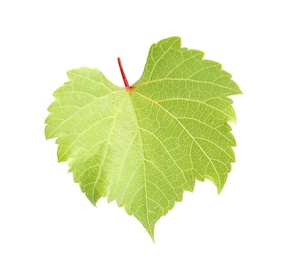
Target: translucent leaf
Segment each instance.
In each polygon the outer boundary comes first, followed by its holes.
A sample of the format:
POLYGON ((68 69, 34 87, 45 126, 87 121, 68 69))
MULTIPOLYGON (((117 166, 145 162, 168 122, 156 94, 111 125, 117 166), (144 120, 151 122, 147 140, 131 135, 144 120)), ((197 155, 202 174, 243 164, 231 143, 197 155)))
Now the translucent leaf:
POLYGON ((82 190, 94 205, 102 197, 108 197, 109 202, 115 200, 119 206, 123 206, 129 215, 133 215, 140 221, 154 240, 154 227, 159 218, 171 210, 177 201, 182 201, 183 191, 193 191, 196 180, 210 179, 221 193, 235 158, 232 147, 236 145, 229 122, 235 122, 236 118, 231 99, 227 96, 241 93, 239 88, 228 73, 222 70, 219 63, 203 59, 203 52, 181 48, 181 40, 177 37, 171 37, 151 46, 143 74, 139 80, 129 89, 119 87, 109 82, 99 70, 87 68, 74 69, 68 72, 69 81, 53 93, 56 99, 48 109, 50 114, 46 120, 46 138, 57 138, 59 161, 68 161, 75 182, 79 183, 82 190))

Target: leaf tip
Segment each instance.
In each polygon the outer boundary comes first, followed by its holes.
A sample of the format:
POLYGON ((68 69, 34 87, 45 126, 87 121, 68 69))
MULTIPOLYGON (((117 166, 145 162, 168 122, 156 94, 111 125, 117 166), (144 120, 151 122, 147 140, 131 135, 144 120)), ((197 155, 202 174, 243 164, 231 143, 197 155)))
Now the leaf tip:
POLYGON ((150 229, 150 230, 146 228, 147 231, 150 236, 153 243, 155 244, 155 240, 154 227, 152 228, 154 229, 150 229))

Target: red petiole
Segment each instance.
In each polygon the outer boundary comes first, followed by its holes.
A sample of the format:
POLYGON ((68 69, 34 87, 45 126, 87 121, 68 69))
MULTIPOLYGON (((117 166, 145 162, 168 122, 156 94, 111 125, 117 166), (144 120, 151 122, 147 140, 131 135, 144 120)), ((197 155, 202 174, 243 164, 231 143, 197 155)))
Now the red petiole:
POLYGON ((125 86, 126 90, 128 91, 132 89, 134 87, 130 86, 129 85, 129 84, 123 69, 122 64, 120 58, 117 58, 120 70, 125 86))

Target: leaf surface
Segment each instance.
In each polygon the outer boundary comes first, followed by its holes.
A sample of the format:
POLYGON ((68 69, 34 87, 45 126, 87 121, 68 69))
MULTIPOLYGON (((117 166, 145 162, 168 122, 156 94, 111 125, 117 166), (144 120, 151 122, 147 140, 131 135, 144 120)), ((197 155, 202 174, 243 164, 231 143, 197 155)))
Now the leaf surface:
POLYGON ((181 48, 181 40, 177 37, 170 37, 151 46, 143 74, 130 91, 114 85, 97 69, 83 68, 68 71, 68 81, 53 94, 56 100, 48 109, 50 113, 46 120, 45 138, 57 138, 59 162, 68 161, 75 182, 79 183, 82 190, 95 206, 100 197, 108 197, 109 202, 115 200, 119 206, 123 206, 129 215, 133 215, 140 221, 154 240, 154 227, 159 218, 171 210, 177 201, 182 201, 183 191, 193 191, 196 180, 210 179, 221 193, 235 158, 232 147, 236 145, 229 122, 235 122, 236 118, 230 95, 242 93, 229 74, 222 69, 219 63, 203 59, 204 54, 200 51, 181 48))

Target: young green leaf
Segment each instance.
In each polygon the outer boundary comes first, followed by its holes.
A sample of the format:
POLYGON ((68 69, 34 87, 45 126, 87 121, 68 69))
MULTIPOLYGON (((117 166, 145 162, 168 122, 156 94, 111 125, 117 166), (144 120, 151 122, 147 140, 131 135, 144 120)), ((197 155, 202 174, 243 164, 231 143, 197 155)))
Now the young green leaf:
POLYGON ((151 46, 143 74, 137 82, 129 86, 119 59, 120 68, 125 84, 125 88, 114 85, 97 69, 83 68, 71 70, 67 73, 69 81, 53 93, 56 100, 48 109, 50 113, 46 120, 45 138, 57 138, 59 162, 68 161, 75 182, 79 183, 82 190, 94 205, 102 197, 108 197, 109 202, 115 200, 119 206, 123 206, 129 215, 134 215, 142 224, 154 240, 154 227, 159 218, 171 210, 177 201, 182 201, 183 191, 193 191, 195 180, 209 179, 215 184, 220 194, 235 159, 232 147, 236 145, 229 122, 235 122, 235 114, 231 100, 228 96, 242 93, 229 74, 222 70, 219 63, 203 59, 204 54, 200 51, 181 48, 181 40, 177 36, 162 40, 151 46))

